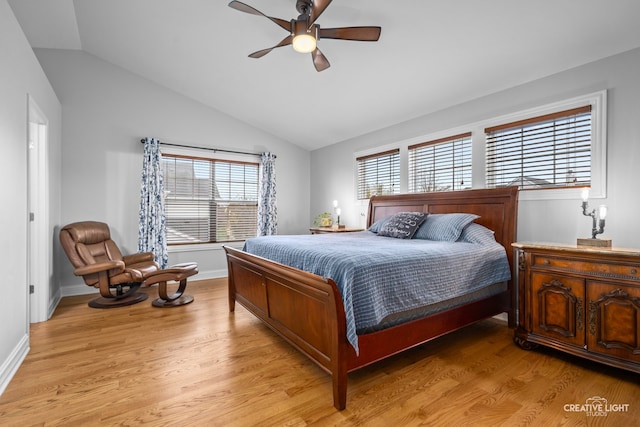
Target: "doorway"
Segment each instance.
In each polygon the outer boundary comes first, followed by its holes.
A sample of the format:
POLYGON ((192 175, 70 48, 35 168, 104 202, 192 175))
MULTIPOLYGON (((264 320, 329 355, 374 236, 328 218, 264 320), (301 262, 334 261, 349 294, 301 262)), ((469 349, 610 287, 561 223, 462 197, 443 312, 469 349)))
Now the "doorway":
POLYGON ((28 206, 27 218, 28 224, 28 230, 27 291, 29 295, 29 319, 31 323, 46 321, 50 316, 50 258, 50 246, 48 228, 47 149, 48 127, 48 120, 31 96, 28 96, 27 158, 28 164, 27 178, 28 206))

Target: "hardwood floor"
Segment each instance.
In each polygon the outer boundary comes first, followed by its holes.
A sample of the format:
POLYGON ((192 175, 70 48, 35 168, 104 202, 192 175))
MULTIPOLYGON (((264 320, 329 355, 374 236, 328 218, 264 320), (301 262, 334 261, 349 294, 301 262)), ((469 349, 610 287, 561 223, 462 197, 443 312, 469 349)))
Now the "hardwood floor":
MULTIPOLYGON (((87 307, 88 296, 64 298, 50 321, 31 326, 31 352, 0 399, 0 426, 75 426, 118 425, 235 426, 378 425, 477 426, 623 426, 640 425, 640 376, 545 349, 524 352, 512 343, 512 331, 502 322, 492 318, 351 374, 349 378, 347 409, 340 412, 333 408, 330 377, 292 348, 238 305, 235 314, 228 313, 226 280, 192 281, 185 292, 196 297, 191 305, 166 309, 152 307, 149 300, 129 307, 101 310, 87 307), (602 397, 621 411, 608 411, 605 416, 591 416, 582 411, 565 411, 569 404, 583 405, 592 397, 602 397)), ((147 291, 157 296, 156 287, 147 291)))

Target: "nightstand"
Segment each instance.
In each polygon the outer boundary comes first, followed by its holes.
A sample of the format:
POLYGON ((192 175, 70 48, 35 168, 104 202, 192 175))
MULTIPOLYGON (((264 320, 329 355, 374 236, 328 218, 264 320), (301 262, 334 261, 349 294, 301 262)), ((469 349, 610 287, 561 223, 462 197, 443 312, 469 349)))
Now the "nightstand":
POLYGON ((336 227, 313 227, 309 229, 312 234, 318 234, 337 233, 354 232, 363 231, 363 228, 354 228, 344 227, 340 228, 336 227))
POLYGON ((532 349, 539 344, 588 359, 631 371, 640 372, 640 249, 606 248, 534 243, 514 243, 516 266, 516 315, 517 325, 514 340, 521 348, 532 349))

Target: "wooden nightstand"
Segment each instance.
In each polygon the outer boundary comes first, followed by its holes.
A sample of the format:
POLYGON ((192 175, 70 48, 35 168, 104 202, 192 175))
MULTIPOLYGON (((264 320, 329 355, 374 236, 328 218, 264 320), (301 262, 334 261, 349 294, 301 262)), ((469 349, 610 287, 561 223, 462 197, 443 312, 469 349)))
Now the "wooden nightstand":
POLYGON ((516 316, 517 324, 514 341, 523 348, 530 349, 540 344, 578 356, 628 370, 640 373, 640 250, 617 248, 580 247, 573 245, 540 244, 535 243, 514 243, 516 268, 516 316))
POLYGON ((319 234, 334 233, 355 232, 362 231, 365 229, 359 228, 354 228, 344 227, 340 228, 336 227, 313 227, 309 229, 312 235, 313 234, 319 234))

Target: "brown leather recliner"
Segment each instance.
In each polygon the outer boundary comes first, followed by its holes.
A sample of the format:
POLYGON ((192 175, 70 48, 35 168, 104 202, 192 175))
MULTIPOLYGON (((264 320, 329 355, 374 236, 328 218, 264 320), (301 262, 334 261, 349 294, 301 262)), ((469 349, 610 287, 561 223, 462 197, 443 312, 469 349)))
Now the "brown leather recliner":
POLYGON ((197 264, 193 263, 178 264, 167 269, 161 270, 150 252, 123 255, 111 237, 108 225, 98 221, 84 221, 66 225, 60 232, 60 241, 65 252, 74 267, 74 274, 82 277, 87 285, 99 288, 101 296, 89 302, 89 307, 100 308, 119 307, 133 304, 146 300, 148 296, 146 293, 137 292, 140 286, 159 284, 159 298, 153 301, 153 306, 173 306, 186 304, 193 301, 193 297, 183 294, 186 287, 186 278, 198 273, 197 264), (180 283, 177 292, 172 295, 167 294, 167 281, 176 281, 180 283))

